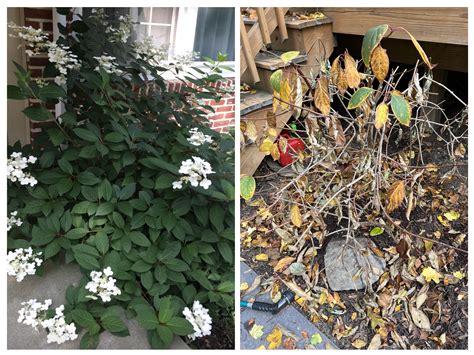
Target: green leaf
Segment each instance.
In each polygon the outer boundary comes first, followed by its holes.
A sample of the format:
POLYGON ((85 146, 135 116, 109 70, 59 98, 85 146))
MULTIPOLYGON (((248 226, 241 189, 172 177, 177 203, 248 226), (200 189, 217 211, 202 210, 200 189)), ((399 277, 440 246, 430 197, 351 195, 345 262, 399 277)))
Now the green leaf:
POLYGON ((290 51, 283 53, 280 57, 284 62, 285 64, 289 62, 299 56, 300 52, 298 51, 290 51))
POLYGON ((90 130, 83 128, 77 128, 73 129, 73 131, 78 137, 86 141, 91 142, 97 142, 99 141, 99 137, 93 132, 90 130))
POLYGON ((173 316, 173 310, 170 297, 166 297, 161 300, 158 316, 160 322, 165 324, 171 320, 173 316))
POLYGON ((106 134, 104 138, 104 140, 108 142, 117 143, 122 142, 125 138, 123 135, 117 132, 111 132, 107 134, 106 134))
POLYGON ((366 67, 370 67, 370 58, 373 51, 378 45, 383 37, 385 36, 389 28, 390 27, 386 24, 381 25, 370 28, 364 36, 361 50, 362 58, 366 67))
POLYGON ((81 201, 72 208, 71 213, 76 214, 82 214, 87 213, 88 210, 92 203, 88 201, 81 201))
POLYGON ((99 333, 91 335, 88 331, 82 336, 80 343, 80 348, 83 349, 95 349, 98 347, 99 343, 100 337, 99 333))
POLYGON ((112 218, 114 223, 117 227, 122 228, 125 226, 125 222, 121 214, 115 211, 112 214, 112 218))
POLYGON ((172 173, 172 174, 179 175, 179 168, 176 166, 172 164, 168 163, 163 160, 153 157, 149 157, 140 160, 140 163, 145 166, 151 169, 167 170, 168 171, 172 173))
POLYGON ((378 227, 374 227, 370 232, 370 236, 376 236, 380 235, 384 233, 384 229, 380 227, 376 226, 378 227))
POLYGON ((157 333, 160 339, 162 340, 164 347, 168 347, 172 344, 173 338, 173 334, 172 329, 166 326, 160 325, 157 328, 157 333))
POLYGON ((75 322, 79 325, 83 327, 88 329, 88 330, 91 335, 96 334, 100 331, 100 327, 96 322, 93 316, 88 311, 80 309, 75 309, 71 311, 71 315, 74 321, 75 322))
POLYGON ((39 97, 43 99, 64 97, 66 96, 66 92, 59 86, 55 84, 51 83, 39 89, 38 94, 39 97))
POLYGON ((195 287, 191 284, 190 284, 183 288, 184 289, 180 292, 182 293, 182 297, 186 304, 190 305, 191 304, 192 304, 196 296, 197 292, 195 287))
POLYGON ((255 192, 256 186, 256 182, 253 176, 242 176, 240 180, 240 194, 243 199, 248 200, 252 198, 255 192))
POLYGON ((80 266, 87 270, 96 270, 100 269, 100 265, 97 259, 93 256, 89 254, 78 253, 74 253, 74 257, 80 266))
POLYGON ((103 255, 105 255, 109 249, 109 239, 106 233, 101 231, 96 234, 94 240, 98 251, 103 255))
POLYGON ((107 201, 109 201, 112 199, 113 195, 113 189, 111 183, 106 179, 105 178, 99 186, 98 190, 98 194, 99 198, 103 198, 107 201))
POLYGON ((163 262, 170 270, 178 272, 188 271, 190 269, 188 264, 182 260, 174 258, 170 258, 168 259, 164 259, 163 262))
POLYGON ((128 331, 128 329, 124 322, 122 321, 118 315, 110 313, 105 313, 101 318, 101 324, 104 328, 112 333, 117 333, 119 332, 128 331))
POLYGON ((83 21, 77 20, 75 21, 73 21, 71 25, 72 30, 76 32, 81 33, 87 32, 89 28, 83 21))
POLYGON ((207 276, 203 271, 198 270, 194 270, 190 272, 189 271, 190 276, 205 288, 209 290, 213 290, 214 288, 212 284, 209 280, 207 276))
POLYGON ((135 306, 134 307, 134 308, 137 314, 137 318, 136 318, 139 324, 145 329, 149 330, 153 330, 157 328, 159 324, 158 318, 157 318, 155 310, 150 306, 147 304, 139 304, 135 306))
POLYGON ((70 175, 74 174, 73 173, 73 166, 67 160, 63 159, 59 159, 58 162, 58 166, 59 166, 61 170, 70 175))
POLYGON ((149 271, 152 267, 152 265, 148 263, 143 260, 140 259, 134 263, 131 267, 131 270, 139 273, 143 273, 149 271))
POLYGON ((316 333, 312 335, 310 341, 311 345, 315 346, 321 343, 322 343, 323 340, 320 334, 318 333, 316 333))
POLYGON ((76 228, 72 229, 65 234, 65 237, 72 240, 80 239, 85 236, 88 232, 88 229, 80 227, 78 228, 76 228))
POLYGON ((96 211, 96 216, 103 216, 108 215, 114 211, 115 209, 115 204, 114 204, 110 202, 99 203, 97 210, 96 211))
POLYGON ((394 114, 397 119, 402 125, 409 126, 411 118, 411 110, 410 106, 408 102, 402 95, 399 91, 394 90, 391 94, 391 101, 390 105, 394 114))
POLYGON ((283 72, 281 69, 279 69, 272 73, 272 74, 270 78, 270 82, 273 89, 275 91, 279 93, 280 92, 282 76, 283 72))
POLYGON ((154 280, 153 272, 149 271, 148 272, 142 273, 140 277, 141 284, 148 290, 153 286, 154 280))
POLYGON ((23 112, 27 117, 34 121, 44 121, 53 119, 53 115, 45 108, 41 106, 31 106, 24 109, 23 112))
POLYGON ((120 192, 118 196, 119 199, 122 200, 126 200, 132 197, 135 192, 136 188, 136 184, 134 183, 133 183, 125 186, 120 192))
POLYGON ((232 264, 234 260, 234 259, 233 251, 229 244, 231 243, 224 241, 222 241, 217 244, 219 251, 221 255, 224 259, 227 262, 232 264))
POLYGON ((7 85, 7 97, 8 99, 19 100, 23 100, 27 98, 28 96, 23 93, 20 87, 13 85, 7 85))
POLYGON ((215 228, 218 233, 222 232, 224 230, 224 226, 223 222, 225 217, 225 211, 220 204, 213 204, 209 212, 209 218, 211 222, 211 223, 215 228))
POLYGON ((234 288, 234 283, 231 281, 225 281, 223 282, 217 286, 217 291, 226 293, 230 293, 234 291, 235 287, 234 288))
POLYGON ((130 240, 135 244, 144 247, 148 247, 152 244, 151 243, 147 237, 142 233, 137 231, 134 231, 129 233, 130 240))
POLYGON ((45 260, 50 258, 56 255, 61 249, 61 247, 58 241, 56 240, 46 246, 44 250, 44 258, 45 260))
POLYGON ((100 180, 99 178, 95 176, 92 172, 87 171, 83 171, 77 175, 77 180, 80 184, 89 186, 97 184, 100 180))
POLYGON ((171 329, 174 334, 181 336, 185 336, 190 334, 193 333, 193 328, 192 324, 188 321, 186 319, 177 317, 173 317, 165 324, 171 329))
POLYGON ((374 91, 372 88, 364 87, 362 87, 357 90, 352 96, 350 100, 347 108, 350 109, 354 109, 360 106, 374 91))

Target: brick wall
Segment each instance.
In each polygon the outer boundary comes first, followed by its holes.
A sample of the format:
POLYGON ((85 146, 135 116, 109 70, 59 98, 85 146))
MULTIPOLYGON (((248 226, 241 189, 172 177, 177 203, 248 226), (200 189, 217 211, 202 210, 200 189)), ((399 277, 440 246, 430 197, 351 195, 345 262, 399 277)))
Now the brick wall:
MULTIPOLYGON (((235 127, 235 96, 233 94, 222 98, 218 103, 211 100, 205 100, 205 104, 212 106, 216 112, 209 116, 210 126, 217 131, 222 132, 228 132, 230 127, 235 127)), ((24 8, 24 22, 25 26, 31 26, 36 29, 40 28, 50 35, 50 41, 53 37, 53 8, 24 8)), ((27 57, 27 69, 32 72, 32 78, 42 78, 42 72, 44 67, 48 62, 47 55, 39 55, 32 57, 27 57)), ((41 131, 41 129, 50 126, 51 122, 31 122, 30 127, 30 136, 33 141, 36 133, 41 131)), ((217 82, 215 86, 225 88, 233 88, 235 84, 235 79, 228 79, 228 80, 217 82)), ((180 90, 181 82, 169 82, 169 90, 180 90)), ((50 111, 54 113, 54 105, 49 107, 50 111)), ((30 100, 30 104, 35 104, 34 100, 30 100)))

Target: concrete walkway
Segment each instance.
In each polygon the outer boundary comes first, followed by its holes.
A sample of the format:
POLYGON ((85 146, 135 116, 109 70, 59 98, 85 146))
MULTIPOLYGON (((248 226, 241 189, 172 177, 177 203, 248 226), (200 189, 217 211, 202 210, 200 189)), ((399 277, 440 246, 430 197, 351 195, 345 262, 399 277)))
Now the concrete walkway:
MULTIPOLYGON (((282 344, 278 349, 284 349, 283 344, 286 337, 285 333, 289 334, 296 339, 296 348, 300 349, 313 348, 309 345, 311 337, 315 334, 320 334, 322 341, 318 344, 312 345, 316 349, 337 349, 333 342, 316 328, 310 321, 293 306, 291 304, 275 315, 267 312, 260 312, 245 308, 241 308, 241 316, 240 335, 241 349, 256 349, 263 345, 268 349, 269 342, 265 339, 275 327, 279 327, 283 332, 282 344), (246 322, 255 317, 255 324, 264 326, 263 331, 263 335, 258 339, 254 339, 245 328, 246 322), (302 336, 302 332, 306 332, 309 336, 307 339, 302 336)), ((257 274, 244 263, 241 263, 241 268, 240 275, 241 283, 246 282, 251 285, 257 274)), ((244 301, 254 297, 259 301, 272 303, 269 293, 256 297, 256 293, 260 290, 257 289, 244 295, 244 301)))
MULTIPOLYGON (((18 311, 21 307, 21 302, 36 298, 40 303, 49 298, 53 301, 52 307, 57 307, 65 303, 65 291, 70 284, 77 284, 81 277, 81 273, 77 265, 56 265, 50 261, 45 266, 44 277, 28 276, 19 284, 14 277, 8 277, 7 344, 7 349, 79 349, 81 335, 74 341, 61 344, 48 344, 46 340, 46 331, 39 328, 37 332, 31 327, 17 322, 18 311)), ((123 337, 118 337, 106 332, 101 334, 98 349, 150 349, 145 330, 139 326, 135 320, 124 319, 131 336, 123 337)), ((190 349, 180 337, 176 337, 171 347, 173 349, 190 349)))

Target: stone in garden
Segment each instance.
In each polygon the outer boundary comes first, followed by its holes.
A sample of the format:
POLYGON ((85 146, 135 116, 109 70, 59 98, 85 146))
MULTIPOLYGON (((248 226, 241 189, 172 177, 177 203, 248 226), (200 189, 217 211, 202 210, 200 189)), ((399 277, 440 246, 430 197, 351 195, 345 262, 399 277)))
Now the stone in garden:
POLYGON ((375 283, 383 273, 386 265, 385 260, 375 255, 368 247, 368 240, 364 238, 356 238, 356 244, 353 240, 348 242, 344 239, 331 240, 327 245, 324 257, 325 268, 327 278, 330 288, 334 291, 356 290, 365 289, 367 280, 371 284, 375 283))

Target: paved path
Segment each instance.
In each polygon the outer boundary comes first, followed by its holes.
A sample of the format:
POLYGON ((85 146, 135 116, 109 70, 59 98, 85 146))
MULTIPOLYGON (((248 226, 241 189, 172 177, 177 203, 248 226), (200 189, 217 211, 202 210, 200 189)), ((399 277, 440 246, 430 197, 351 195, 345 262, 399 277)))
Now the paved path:
MULTIPOLYGON (((286 337, 285 333, 289 333, 296 338, 296 349, 306 349, 310 343, 311 336, 319 333, 323 341, 313 347, 317 349, 337 349, 333 342, 316 328, 314 324, 312 323, 293 306, 288 306, 275 315, 267 312, 260 312, 245 308, 241 308, 241 316, 240 335, 241 349, 256 349, 263 345, 267 349, 269 344, 266 338, 276 326, 281 328, 284 334, 282 344, 279 348, 284 350, 283 343, 286 337), (263 335, 258 339, 254 339, 244 327, 245 323, 255 317, 255 324, 264 326, 263 331, 263 335), (307 339, 302 336, 302 332, 306 332, 309 336, 307 339)), ((241 263, 241 267, 240 276, 241 282, 246 282, 251 285, 257 274, 244 263, 241 263)), ((256 300, 266 302, 272 302, 268 293, 258 296, 256 300)), ((244 300, 254 298, 259 288, 245 295, 244 300)))
MULTIPOLYGON (((17 322, 18 311, 21 307, 20 303, 34 298, 41 302, 49 298, 53 301, 52 308, 65 303, 65 291, 70 284, 77 284, 82 276, 77 265, 58 265, 48 262, 45 266, 44 277, 28 276, 19 284, 14 277, 8 277, 8 312, 7 345, 8 349, 79 349, 81 335, 74 341, 70 341, 60 345, 47 343, 45 329, 36 331, 31 327, 17 322)), ((99 349, 150 349, 145 330, 139 326, 135 320, 124 320, 130 330, 130 336, 124 337, 118 337, 106 332, 100 335, 99 349)), ((190 349, 180 337, 175 337, 171 349, 190 349)))

